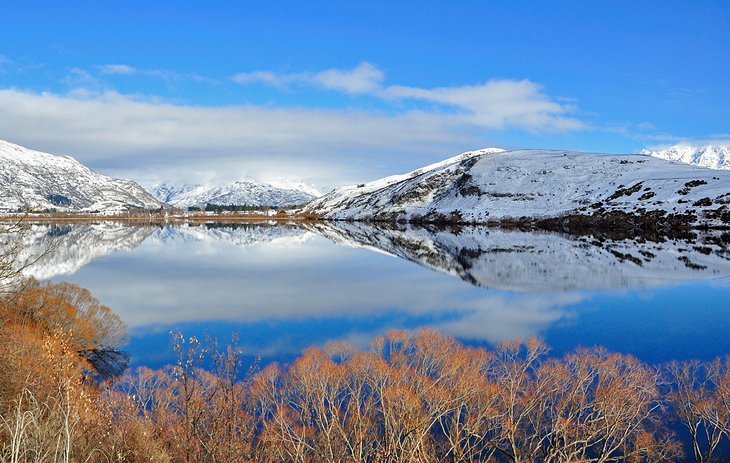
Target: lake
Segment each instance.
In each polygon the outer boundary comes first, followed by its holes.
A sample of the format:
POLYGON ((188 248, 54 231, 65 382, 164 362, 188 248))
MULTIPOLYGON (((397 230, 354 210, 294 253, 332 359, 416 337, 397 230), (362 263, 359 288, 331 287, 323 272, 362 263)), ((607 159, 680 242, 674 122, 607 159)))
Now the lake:
POLYGON ((538 336, 551 345, 556 356, 580 346, 602 345, 610 350, 634 354, 645 362, 658 363, 673 359, 709 359, 730 354, 730 269, 729 234, 720 232, 696 232, 683 237, 619 239, 468 227, 448 230, 407 227, 378 227, 341 223, 287 224, 210 224, 166 226, 134 226, 108 222, 67 225, 35 224, 23 237, 28 255, 50 247, 52 252, 27 270, 38 279, 72 282, 89 289, 102 303, 111 307, 128 326, 131 366, 159 367, 174 361, 169 331, 180 330, 186 335, 215 336, 224 342, 236 331, 248 360, 259 355, 262 363, 292 361, 305 347, 345 340, 364 350, 375 336, 393 329, 435 328, 469 344, 487 345, 509 339, 538 336))

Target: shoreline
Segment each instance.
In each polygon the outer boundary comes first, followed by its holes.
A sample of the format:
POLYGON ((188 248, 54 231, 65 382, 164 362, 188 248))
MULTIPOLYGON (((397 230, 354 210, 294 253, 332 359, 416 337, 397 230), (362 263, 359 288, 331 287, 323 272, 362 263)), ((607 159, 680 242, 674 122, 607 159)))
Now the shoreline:
POLYGON ((568 214, 556 217, 525 217, 479 222, 464 221, 458 216, 419 217, 411 220, 401 217, 369 217, 365 219, 345 218, 331 218, 309 213, 278 213, 274 215, 251 213, 215 214, 144 214, 138 213, 114 215, 56 213, 50 214, 0 215, 0 224, 61 224, 114 222, 135 225, 155 225, 161 227, 165 225, 214 223, 221 224, 269 224, 359 223, 379 228, 398 228, 413 226, 439 231, 451 230, 457 233, 464 227, 482 227, 535 232, 549 232, 575 236, 591 236, 618 239, 644 238, 652 241, 670 238, 691 239, 696 232, 727 232, 730 228, 724 220, 722 224, 697 223, 696 216, 684 214, 638 214, 613 211, 607 213, 590 215, 580 214, 568 214))
POLYGON ((307 222, 321 220, 321 218, 306 214, 278 214, 274 215, 260 214, 217 214, 213 215, 201 214, 138 214, 106 215, 81 213, 77 214, 55 214, 0 215, 0 223, 78 223, 107 221, 112 222, 124 222, 134 224, 158 224, 193 223, 216 222, 221 223, 228 222, 232 223, 291 222, 307 222))

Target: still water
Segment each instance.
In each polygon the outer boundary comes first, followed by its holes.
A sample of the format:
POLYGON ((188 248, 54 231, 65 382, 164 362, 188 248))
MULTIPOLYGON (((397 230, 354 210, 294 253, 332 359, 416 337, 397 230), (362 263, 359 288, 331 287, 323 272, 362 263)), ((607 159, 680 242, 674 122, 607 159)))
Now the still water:
POLYGON ((72 282, 88 289, 127 323, 130 340, 127 350, 134 366, 160 367, 173 361, 169 332, 175 330, 200 337, 211 335, 225 341, 236 331, 248 359, 260 355, 262 363, 292 361, 305 347, 344 340, 364 349, 374 337, 392 329, 435 328, 470 344, 486 345, 520 337, 540 336, 551 345, 556 356, 580 346, 600 345, 614 351, 630 353, 647 362, 658 363, 673 359, 707 359, 730 354, 730 235, 720 233, 696 234, 686 239, 618 240, 477 228, 450 230, 376 228, 351 224, 296 224, 140 226, 106 222, 74 225, 36 225, 23 237, 29 254, 50 247, 54 251, 27 271, 36 278, 72 282))

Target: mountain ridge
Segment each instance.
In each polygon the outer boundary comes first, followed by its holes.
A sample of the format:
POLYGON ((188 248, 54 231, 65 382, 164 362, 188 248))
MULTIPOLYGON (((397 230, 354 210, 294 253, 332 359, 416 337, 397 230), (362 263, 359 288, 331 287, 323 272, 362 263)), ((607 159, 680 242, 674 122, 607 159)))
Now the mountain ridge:
POLYGON ((493 148, 468 152, 405 174, 337 189, 313 201, 305 207, 304 211, 330 220, 425 223, 520 224, 552 229, 579 226, 587 228, 606 227, 665 228, 730 227, 730 172, 710 170, 671 162, 644 155, 613 155, 551 150, 520 150, 506 151, 493 148))
POLYGON ((162 205, 139 185, 131 180, 113 178, 93 171, 70 156, 60 156, 33 150, 8 142, 0 140, 0 211, 7 212, 46 211, 119 213, 135 209, 159 209, 162 205))
POLYGON ((274 207, 282 207, 302 205, 312 200, 315 196, 298 188, 288 188, 254 180, 247 179, 219 185, 197 184, 178 184, 158 183, 150 188, 150 192, 159 200, 172 206, 180 208, 196 207, 203 208, 206 204, 247 206, 261 207, 265 206, 274 207))
POLYGON ((644 149, 640 153, 647 155, 671 161, 683 163, 718 170, 730 170, 730 147, 717 145, 706 145, 702 146, 682 145, 681 144, 658 150, 652 150, 644 149))

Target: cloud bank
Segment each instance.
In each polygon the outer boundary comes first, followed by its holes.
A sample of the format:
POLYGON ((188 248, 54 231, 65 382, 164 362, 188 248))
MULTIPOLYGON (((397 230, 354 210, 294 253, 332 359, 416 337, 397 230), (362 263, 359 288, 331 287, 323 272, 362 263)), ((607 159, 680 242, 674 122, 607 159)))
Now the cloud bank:
MULTIPOLYGON (((546 94, 541 86, 528 80, 493 80, 476 85, 430 89, 385 84, 385 72, 366 61, 351 69, 328 69, 316 72, 282 73, 260 70, 237 74, 228 81, 233 89, 259 84, 292 92, 332 91, 347 99, 355 96, 377 102, 363 107, 347 104, 332 108, 280 104, 194 105, 170 101, 147 95, 132 95, 116 92, 104 79, 123 79, 129 75, 169 80, 169 72, 143 70, 124 63, 105 64, 91 69, 73 69, 65 82, 75 89, 67 93, 53 92, 41 93, 14 88, 0 89, 0 138, 51 153, 68 154, 102 172, 131 178, 147 184, 158 180, 185 181, 228 181, 250 176, 269 181, 283 176, 305 180, 323 189, 397 173, 465 151, 490 145, 495 131, 511 130, 541 132, 582 130, 588 126, 573 115, 576 109, 546 94)), ((213 80, 199 75, 200 86, 213 80)))
POLYGON ((0 93, 0 138, 53 153, 72 155, 81 161, 104 171, 127 175, 141 181, 175 177, 188 182, 229 174, 228 180, 249 176, 267 179, 283 176, 308 179, 315 184, 331 185, 334 178, 350 182, 377 166, 394 162, 393 154, 417 156, 423 154, 450 153, 464 146, 478 146, 477 138, 462 132, 458 119, 415 111, 394 115, 387 115, 361 111, 296 108, 274 108, 254 106, 210 107, 187 106, 135 99, 114 93, 87 96, 82 94, 63 95, 39 94, 3 89, 0 93))

